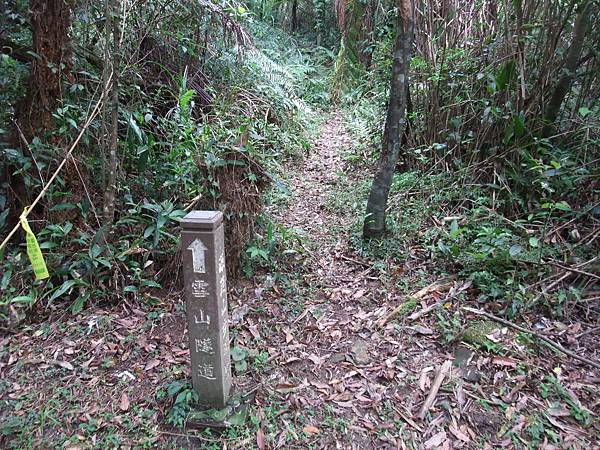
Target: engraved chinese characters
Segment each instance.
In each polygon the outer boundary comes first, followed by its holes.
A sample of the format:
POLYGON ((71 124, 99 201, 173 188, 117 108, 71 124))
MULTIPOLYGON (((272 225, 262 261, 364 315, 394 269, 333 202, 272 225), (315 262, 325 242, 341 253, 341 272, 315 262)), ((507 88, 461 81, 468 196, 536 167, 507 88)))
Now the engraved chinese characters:
POLYGON ((222 213, 213 211, 193 211, 182 219, 182 241, 185 290, 193 384, 202 404, 211 407, 223 407, 227 401, 231 385, 231 369, 229 351, 229 338, 227 320, 227 288, 222 213))

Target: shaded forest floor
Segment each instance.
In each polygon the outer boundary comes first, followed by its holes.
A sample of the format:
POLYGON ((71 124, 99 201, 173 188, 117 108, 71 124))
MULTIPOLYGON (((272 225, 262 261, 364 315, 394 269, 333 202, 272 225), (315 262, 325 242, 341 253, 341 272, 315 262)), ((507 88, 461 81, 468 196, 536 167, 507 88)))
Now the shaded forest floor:
MULTIPOLYGON (((231 346, 243 350, 234 387, 249 409, 245 424, 223 427, 200 420, 187 420, 181 429, 167 423, 175 414, 172 395, 189 376, 189 358, 181 292, 163 293, 161 304, 152 307, 139 305, 97 306, 77 316, 65 315, 27 326, 20 332, 0 338, 1 346, 9 350, 0 358, 1 448, 256 448, 556 448, 582 448, 600 446, 598 421, 600 372, 560 355, 529 336, 461 309, 471 302, 470 282, 439 273, 422 249, 410 248, 403 264, 372 259, 358 249, 352 233, 357 219, 349 204, 358 201, 352 187, 366 175, 357 173, 342 155, 356 142, 343 126, 342 116, 335 114, 324 123, 321 135, 304 161, 290 165, 285 182, 291 192, 274 196, 268 212, 285 238, 266 266, 247 279, 230 284, 231 346), (437 371, 448 361, 452 363, 430 408, 419 418, 419 411, 434 386, 437 371), (395 316, 382 323, 391 310, 403 304, 395 316)), ((581 354, 595 352, 594 333, 583 334, 577 323, 543 322, 545 332, 581 354)))

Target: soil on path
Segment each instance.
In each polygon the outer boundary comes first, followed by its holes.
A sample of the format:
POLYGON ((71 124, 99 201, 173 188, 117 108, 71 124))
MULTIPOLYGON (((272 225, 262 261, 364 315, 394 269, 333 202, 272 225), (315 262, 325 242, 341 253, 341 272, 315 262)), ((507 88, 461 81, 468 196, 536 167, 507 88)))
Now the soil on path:
POLYGON ((340 114, 334 114, 323 126, 321 134, 307 158, 300 164, 290 166, 288 184, 291 194, 286 204, 272 211, 276 221, 300 233, 304 253, 288 263, 287 272, 295 274, 276 283, 270 273, 253 289, 260 294, 244 298, 243 303, 253 310, 265 310, 266 314, 249 314, 247 340, 243 328, 238 335, 238 344, 252 346, 252 341, 265 340, 269 350, 270 367, 263 373, 253 377, 252 383, 259 383, 262 387, 257 396, 258 405, 286 404, 276 421, 264 418, 265 431, 280 447, 290 445, 296 448, 396 448, 402 442, 424 442, 423 428, 410 419, 412 407, 420 401, 424 390, 407 389, 405 385, 427 365, 430 378, 436 359, 445 359, 426 343, 413 344, 412 339, 401 338, 395 330, 387 332, 378 328, 377 323, 388 309, 386 305, 400 296, 383 283, 371 264, 354 254, 348 246, 348 234, 355 217, 330 207, 338 192, 338 181, 347 168, 342 156, 353 144, 353 139, 344 127, 340 114), (258 335, 257 330, 264 329, 268 322, 268 336, 258 335))
POLYGON ((334 239, 339 237, 330 233, 332 223, 336 223, 338 219, 326 207, 328 201, 332 191, 332 186, 336 184, 337 178, 336 173, 342 170, 343 164, 341 157, 342 151, 349 148, 352 144, 352 139, 343 127, 341 115, 336 114, 324 124, 319 138, 315 141, 311 152, 299 165, 290 167, 290 175, 288 183, 291 193, 291 198, 286 208, 276 214, 277 220, 288 228, 299 228, 308 233, 311 241, 321 241, 325 238, 334 239))

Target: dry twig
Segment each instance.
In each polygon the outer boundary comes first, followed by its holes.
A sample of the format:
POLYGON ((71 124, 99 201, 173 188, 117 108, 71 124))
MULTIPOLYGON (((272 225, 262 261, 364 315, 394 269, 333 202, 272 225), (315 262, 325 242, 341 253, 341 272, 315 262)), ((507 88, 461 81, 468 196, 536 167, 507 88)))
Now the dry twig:
POLYGON ((571 276, 573 272, 569 271, 568 271, 559 278, 558 279, 551 283, 544 289, 533 299, 531 304, 532 306, 537 304, 543 296, 544 296, 548 293, 555 287, 567 278, 571 276))
POLYGON ((576 268, 565 266, 553 261, 548 261, 548 263, 552 265, 567 271, 577 273, 582 275, 600 280, 600 276, 597 275, 592 273, 581 270, 576 268))
POLYGON ((444 379, 450 370, 452 362, 451 360, 446 360, 440 368, 432 385, 429 393, 418 414, 419 419, 424 419, 427 412, 432 406, 435 401, 440 388, 444 379))

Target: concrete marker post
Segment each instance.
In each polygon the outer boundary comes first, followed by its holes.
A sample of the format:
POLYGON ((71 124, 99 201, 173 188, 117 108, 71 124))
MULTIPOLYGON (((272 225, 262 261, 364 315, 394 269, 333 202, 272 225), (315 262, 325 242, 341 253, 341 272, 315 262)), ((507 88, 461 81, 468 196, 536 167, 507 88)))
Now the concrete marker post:
POLYGON ((182 245, 185 292, 193 387, 198 394, 201 404, 208 407, 221 408, 227 403, 231 386, 231 367, 229 343, 226 272, 224 246, 223 215, 218 211, 192 211, 182 219, 182 245))

